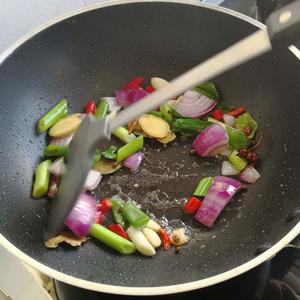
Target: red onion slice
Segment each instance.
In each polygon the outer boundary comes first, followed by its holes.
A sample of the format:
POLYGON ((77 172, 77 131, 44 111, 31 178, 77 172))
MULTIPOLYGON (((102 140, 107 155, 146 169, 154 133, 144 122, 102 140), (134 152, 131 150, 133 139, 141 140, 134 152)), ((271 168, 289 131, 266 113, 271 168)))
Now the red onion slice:
POLYGON ((240 179, 245 182, 253 184, 254 183, 260 178, 260 175, 258 171, 251 165, 249 165, 240 173, 239 178, 240 179))
POLYGON ((115 91, 115 93, 116 99, 119 105, 123 107, 126 107, 140 100, 146 96, 147 96, 148 93, 143 89, 141 88, 136 88, 138 89, 133 89, 127 90, 129 89, 123 89, 115 91))
POLYGON ((144 153, 140 151, 133 154, 128 157, 123 161, 123 165, 129 169, 132 173, 135 173, 138 169, 140 164, 144 158, 144 153))
POLYGON ((58 181, 58 177, 52 175, 51 177, 49 186, 47 194, 50 198, 54 198, 56 194, 58 189, 57 186, 58 181))
POLYGON ((228 156, 230 155, 232 151, 228 149, 228 145, 223 145, 225 146, 221 146, 217 148, 210 152, 208 156, 215 156, 219 155, 224 156, 228 156))
POLYGON ((202 117, 208 114, 216 105, 216 101, 213 100, 195 91, 190 91, 190 90, 185 92, 183 96, 181 97, 176 106, 176 111, 185 117, 198 118, 202 117))
POLYGON ((216 176, 205 197, 203 201, 194 218, 199 222, 204 225, 208 227, 212 227, 215 221, 220 214, 228 203, 231 200, 235 193, 241 189, 242 185, 239 181, 228 177, 220 176, 216 176))
POLYGON ((65 225, 75 234, 80 237, 86 236, 88 234, 90 226, 94 222, 97 213, 96 200, 93 196, 85 193, 81 193, 72 210, 65 221, 65 225))
POLYGON ((197 154, 203 157, 205 157, 209 155, 212 151, 219 147, 227 145, 228 141, 228 136, 225 129, 221 126, 215 124, 209 126, 202 131, 195 139, 192 144, 192 148, 196 151, 197 154))

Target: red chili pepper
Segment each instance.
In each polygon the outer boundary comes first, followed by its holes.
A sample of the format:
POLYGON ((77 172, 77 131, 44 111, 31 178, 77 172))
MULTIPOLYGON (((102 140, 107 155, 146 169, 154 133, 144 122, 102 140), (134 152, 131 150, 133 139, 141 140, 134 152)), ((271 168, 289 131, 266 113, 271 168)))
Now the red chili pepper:
POLYGON ((137 77, 135 78, 129 82, 123 87, 126 89, 135 89, 139 88, 142 83, 144 82, 144 78, 142 77, 137 77))
POLYGON ((156 90, 150 85, 149 85, 144 89, 149 93, 152 93, 156 90))
POLYGON ((192 198, 191 196, 185 204, 183 208, 183 210, 185 213, 192 214, 196 213, 199 208, 200 207, 202 203, 198 198, 193 196, 192 198))
POLYGON ((170 237, 166 231, 164 229, 160 229, 159 233, 162 243, 163 250, 165 250, 165 251, 169 249, 171 245, 171 241, 170 237))
POLYGON ((244 107, 240 107, 240 108, 235 109, 228 113, 230 115, 236 117, 244 113, 245 111, 246 113, 246 109, 244 107))
POLYGON ((87 114, 92 113, 90 114, 95 114, 96 112, 97 106, 94 100, 91 98, 86 105, 85 110, 87 114))
POLYGON ((104 223, 103 222, 104 217, 102 213, 103 212, 98 211, 96 215, 95 223, 100 224, 104 223))
POLYGON ((129 236, 128 235, 121 225, 119 224, 111 224, 113 225, 109 225, 107 228, 111 231, 128 240, 129 240, 129 236))
POLYGON ((104 199, 103 199, 97 204, 97 208, 99 212, 103 213, 107 213, 111 211, 112 205, 112 204, 110 200, 111 199, 106 198, 104 199))
POLYGON ((223 112, 220 108, 216 110, 212 113, 213 118, 219 121, 221 121, 223 118, 224 113, 223 112))

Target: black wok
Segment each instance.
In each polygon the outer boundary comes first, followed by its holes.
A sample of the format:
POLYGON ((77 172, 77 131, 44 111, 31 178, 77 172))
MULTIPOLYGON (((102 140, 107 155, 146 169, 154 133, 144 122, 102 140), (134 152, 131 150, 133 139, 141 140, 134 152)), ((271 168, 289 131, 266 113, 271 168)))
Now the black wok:
POLYGON ((300 140, 300 101, 300 67, 298 58, 288 49, 270 53, 223 75, 213 80, 219 88, 223 99, 234 105, 244 105, 255 115, 265 134, 265 143, 259 150, 261 179, 231 202, 212 229, 208 230, 181 215, 180 201, 190 193, 201 176, 220 174, 220 160, 196 158, 188 155, 190 142, 178 141, 175 145, 164 148, 158 152, 158 146, 154 144, 147 148, 147 157, 139 174, 130 176, 123 170, 104 179, 97 197, 122 191, 159 216, 165 215, 171 220, 179 216, 193 229, 195 237, 182 251, 181 255, 160 251, 152 260, 138 255, 124 256, 118 254, 96 241, 91 240, 78 249, 63 246, 53 250, 45 249, 43 242, 50 203, 48 199, 35 200, 31 198, 32 175, 46 145, 46 136, 37 136, 35 128, 37 119, 62 97, 66 97, 71 105, 70 111, 81 111, 88 98, 109 95, 135 75, 156 76, 171 79, 256 30, 263 25, 247 17, 224 9, 205 6, 192 2, 141 2, 128 4, 124 2, 89 10, 81 14, 71 15, 12 47, 0 57, 0 98, 1 104, 0 125, 1 135, 0 152, 1 180, 0 203, 0 242, 23 260, 56 279, 86 288, 105 292, 125 294, 155 294, 172 293, 204 287, 227 279, 249 270, 272 256, 300 233, 299 212, 300 140))

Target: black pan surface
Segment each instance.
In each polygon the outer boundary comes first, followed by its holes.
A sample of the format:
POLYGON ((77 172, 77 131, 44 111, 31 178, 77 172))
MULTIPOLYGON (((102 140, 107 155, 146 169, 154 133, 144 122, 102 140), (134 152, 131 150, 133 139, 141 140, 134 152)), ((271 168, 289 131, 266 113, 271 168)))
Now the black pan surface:
POLYGON ((0 99, 1 103, 0 124, 0 217, 0 232, 19 249, 38 261, 56 270, 85 280, 112 285, 139 287, 153 287, 192 282, 225 272, 254 258, 257 249, 265 245, 267 249, 286 235, 297 223, 297 218, 287 223, 287 217, 299 206, 300 150, 300 116, 300 69, 296 57, 287 49, 267 55, 214 79, 224 100, 234 105, 244 105, 252 112, 265 132, 265 142, 259 151, 261 179, 246 192, 236 196, 210 231, 180 214, 180 203, 191 193, 201 176, 219 174, 221 161, 216 159, 204 159, 189 155, 190 141, 180 140, 164 148, 152 142, 146 151, 146 158, 138 175, 129 175, 126 169, 104 179, 98 197, 109 195, 122 191, 159 217, 164 215, 171 220, 179 216, 193 229, 195 237, 177 256, 171 251, 165 252, 161 251, 151 259, 137 255, 125 256, 119 255, 96 241, 91 240, 78 249, 63 246, 53 250, 47 250, 42 242, 46 227, 47 213, 51 202, 47 199, 34 200, 30 197, 34 169, 41 157, 47 139, 44 135, 38 136, 35 129, 38 118, 63 97, 67 98, 73 112, 82 111, 84 105, 90 96, 98 97, 110 95, 130 79, 138 75, 148 78, 155 76, 171 79, 256 30, 254 25, 225 13, 207 8, 176 3, 152 3, 148 2, 113 6, 94 10, 72 17, 50 27, 25 43, 4 61, 0 67, 0 99))

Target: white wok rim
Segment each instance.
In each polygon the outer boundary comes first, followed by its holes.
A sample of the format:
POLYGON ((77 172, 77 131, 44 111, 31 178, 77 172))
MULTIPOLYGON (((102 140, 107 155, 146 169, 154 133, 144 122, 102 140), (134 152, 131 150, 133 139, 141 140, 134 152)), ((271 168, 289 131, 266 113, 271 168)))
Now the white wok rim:
MULTIPOLYGON (((274 256, 300 234, 300 221, 287 234, 269 249, 245 263, 226 272, 203 279, 191 282, 166 286, 148 287, 141 287, 117 286, 98 283, 85 280, 68 275, 58 271, 39 262, 23 252, 15 246, 0 233, 0 244, 10 252, 25 263, 54 279, 64 282, 71 285, 90 290, 114 294, 125 295, 159 295, 179 293, 198 289, 210 286, 230 279, 248 271, 274 256)), ((85 7, 58 17, 51 20, 33 30, 19 39, 0 55, 0 66, 13 52, 27 41, 42 31, 55 24, 64 20, 82 13, 110 6, 125 4, 144 2, 162 2, 177 3, 205 7, 228 14, 243 20, 255 26, 259 29, 265 29, 265 25, 247 16, 232 10, 218 6, 203 3, 193 0, 113 0, 85 7)), ((292 44, 289 48, 292 53, 300 60, 300 50, 292 44)))

